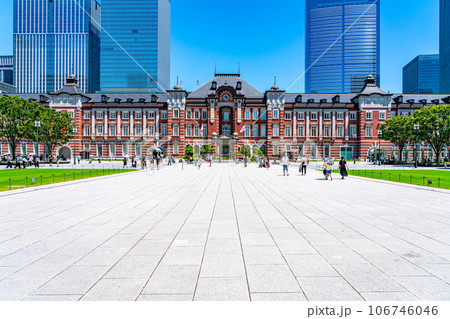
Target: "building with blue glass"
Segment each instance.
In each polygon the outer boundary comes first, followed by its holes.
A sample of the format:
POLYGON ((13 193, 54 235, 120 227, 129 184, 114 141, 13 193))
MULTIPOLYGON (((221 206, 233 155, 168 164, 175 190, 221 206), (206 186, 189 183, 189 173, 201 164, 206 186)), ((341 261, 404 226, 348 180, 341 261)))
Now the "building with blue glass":
POLYGON ((14 44, 14 82, 19 93, 37 93, 54 92, 63 86, 69 74, 75 74, 79 81, 81 89, 86 92, 97 92, 100 88, 100 38, 101 8, 99 3, 94 0, 77 0, 72 1, 60 0, 56 1, 42 0, 14 0, 13 38, 14 44))
POLYGON ((360 92, 364 86, 364 82, 368 74, 372 74, 375 78, 378 86, 380 82, 380 1, 372 0, 306 0, 306 48, 305 65, 307 72, 305 78, 305 89, 307 93, 351 93, 360 92), (325 51, 337 40, 338 40, 327 52, 325 51), (341 38, 341 36, 351 25, 351 27, 341 38), (322 54, 324 55, 317 61, 322 54))
POLYGON ((0 82, 6 83, 11 85, 14 83, 13 80, 13 68, 14 70, 13 56, 0 56, 0 82))
POLYGON ((450 0, 440 0, 440 93, 445 94, 450 93, 450 0))
POLYGON ((440 69, 439 56, 437 53, 432 55, 419 55, 406 65, 403 69, 403 94, 439 94, 440 90, 440 83, 439 78, 440 69))
POLYGON ((123 0, 102 0, 102 28, 103 26, 101 49, 101 88, 103 92, 141 92, 162 91, 161 87, 165 90, 169 89, 170 83, 170 15, 171 5, 170 0, 128 0, 125 6, 123 0))

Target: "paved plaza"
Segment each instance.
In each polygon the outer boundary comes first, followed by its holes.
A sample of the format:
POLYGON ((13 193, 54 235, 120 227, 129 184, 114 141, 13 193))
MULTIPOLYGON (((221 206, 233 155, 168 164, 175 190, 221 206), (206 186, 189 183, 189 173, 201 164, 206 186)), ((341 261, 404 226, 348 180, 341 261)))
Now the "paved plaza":
POLYGON ((324 181, 321 172, 310 171, 303 178, 293 166, 289 177, 282 176, 281 167, 274 165, 269 170, 230 164, 203 165, 200 171, 191 165, 177 165, 153 173, 141 171, 92 180, 75 182, 0 194, 0 300, 234 300, 272 301, 283 300, 450 300, 450 192, 352 177, 346 180, 324 181))

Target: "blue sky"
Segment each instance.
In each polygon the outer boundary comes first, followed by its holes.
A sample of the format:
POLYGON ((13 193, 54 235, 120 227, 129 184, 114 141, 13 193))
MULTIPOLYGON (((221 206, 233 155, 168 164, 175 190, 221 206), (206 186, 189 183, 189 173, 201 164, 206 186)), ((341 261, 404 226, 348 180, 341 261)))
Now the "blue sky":
MULTIPOLYGON (((218 72, 236 72, 240 62, 242 78, 261 91, 268 90, 273 83, 273 76, 277 76, 278 84, 282 89, 290 86, 304 71, 304 14, 305 0, 229 0, 225 1, 183 0, 172 0, 171 77, 173 86, 178 75, 183 82, 183 88, 190 91, 197 89, 197 79, 201 86, 213 77, 215 62, 218 72)), ((402 92, 402 67, 417 55, 439 53, 439 0, 381 0, 381 86, 385 91, 402 92)), ((0 55, 12 54, 12 0, 2 0, 2 9, 0 13, 0 55)), ((302 78, 289 92, 304 92, 304 81, 302 78)))

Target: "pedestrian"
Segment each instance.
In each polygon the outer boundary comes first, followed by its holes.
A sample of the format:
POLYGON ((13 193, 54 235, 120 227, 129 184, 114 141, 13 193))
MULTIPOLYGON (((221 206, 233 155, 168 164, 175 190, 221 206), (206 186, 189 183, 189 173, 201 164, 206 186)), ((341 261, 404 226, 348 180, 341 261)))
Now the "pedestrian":
POLYGON ((347 163, 344 158, 345 157, 341 157, 341 159, 339 163, 339 166, 340 174, 342 178, 343 179, 348 176, 348 174, 347 170, 349 169, 347 163))
POLYGON ((202 163, 202 159, 203 158, 199 157, 198 162, 198 170, 200 170, 202 163))
POLYGON ((161 169, 160 168, 160 162, 161 158, 159 154, 157 154, 156 158, 157 170, 161 169))
POLYGON ((309 164, 309 159, 307 159, 304 155, 301 159, 300 169, 301 171, 301 175, 304 176, 306 175, 307 167, 309 164))
POLYGON ((59 164, 60 156, 57 156, 56 162, 57 166, 58 168, 59 166, 59 164))
POLYGON ((6 169, 7 168, 12 168, 11 158, 8 154, 6 157, 7 165, 6 169))
POLYGON ((284 155, 281 161, 282 161, 283 169, 283 176, 286 176, 286 173, 288 177, 289 175, 288 169, 289 167, 289 159, 286 152, 285 154, 284 152, 284 155))
POLYGON ((50 155, 49 159, 49 163, 50 167, 52 167, 53 161, 53 155, 50 155))
POLYGON ((35 168, 39 168, 40 160, 38 156, 35 158, 35 168))
POLYGON ((77 156, 78 165, 79 163, 80 165, 81 160, 81 156, 77 156))
POLYGON ((331 159, 326 159, 324 162, 325 178, 327 181, 329 176, 331 181, 333 180, 332 175, 332 163, 331 159))
POLYGON ((127 165, 127 159, 125 156, 123 159, 123 167, 124 169, 127 165))

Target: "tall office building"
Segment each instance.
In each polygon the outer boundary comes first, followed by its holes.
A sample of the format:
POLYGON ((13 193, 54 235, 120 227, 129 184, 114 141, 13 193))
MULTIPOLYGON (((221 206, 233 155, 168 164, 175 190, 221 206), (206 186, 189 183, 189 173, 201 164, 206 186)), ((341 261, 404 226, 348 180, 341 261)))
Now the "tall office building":
POLYGON ((123 0, 102 0, 102 24, 103 28, 101 50, 101 87, 103 92, 147 92, 159 90, 155 80, 165 89, 169 89, 170 83, 170 13, 171 7, 170 0, 127 0, 125 6, 123 0))
POLYGON ((439 75, 440 71, 439 54, 435 54, 433 55, 419 55, 406 65, 403 69, 403 94, 439 94, 440 90, 439 75))
POLYGON ((13 80, 13 70, 14 66, 13 61, 13 56, 0 56, 0 82, 6 83, 11 85, 14 83, 13 80))
POLYGON ((15 84, 19 93, 35 93, 54 92, 63 86, 69 74, 74 74, 79 81, 81 89, 86 92, 94 92, 100 89, 100 38, 101 8, 98 2, 94 0, 59 0, 55 1, 43 0, 14 0, 14 70, 15 84))
POLYGON ((450 0, 440 0, 440 92, 443 94, 450 94, 450 0))
POLYGON ((306 69, 311 68, 306 74, 305 88, 307 93, 353 93, 360 92, 364 86, 364 81, 368 74, 372 74, 376 79, 378 86, 380 82, 380 1, 372 0, 306 0, 306 69), (338 39, 332 48, 321 57, 315 65, 314 62, 338 39), (352 26, 340 39, 338 38, 351 26, 352 26), (364 16, 358 19, 364 12, 364 16))

